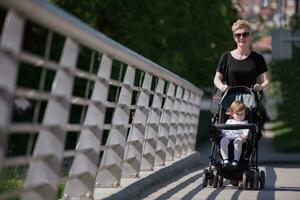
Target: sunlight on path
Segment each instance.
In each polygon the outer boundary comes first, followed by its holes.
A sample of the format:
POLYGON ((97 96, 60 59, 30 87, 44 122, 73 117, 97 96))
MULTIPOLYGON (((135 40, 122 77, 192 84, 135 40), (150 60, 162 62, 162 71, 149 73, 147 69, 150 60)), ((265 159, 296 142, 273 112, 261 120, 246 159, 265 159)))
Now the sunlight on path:
POLYGON ((143 195, 137 196, 137 199, 157 200, 172 199, 172 200, 181 199, 185 200, 192 199, 198 200, 207 199, 217 199, 224 200, 229 199, 233 200, 237 199, 246 200, 259 199, 263 200, 268 199, 279 199, 299 200, 300 192, 300 166, 296 165, 283 165, 281 166, 266 166, 260 167, 260 170, 264 170, 266 173, 266 184, 265 189, 259 191, 251 190, 242 190, 229 184, 228 180, 224 180, 224 187, 215 189, 211 187, 204 188, 201 186, 202 180, 202 174, 203 168, 199 168, 192 171, 185 171, 178 175, 167 180, 161 180, 161 182, 156 184, 152 187, 147 189, 147 191, 143 191, 143 195))

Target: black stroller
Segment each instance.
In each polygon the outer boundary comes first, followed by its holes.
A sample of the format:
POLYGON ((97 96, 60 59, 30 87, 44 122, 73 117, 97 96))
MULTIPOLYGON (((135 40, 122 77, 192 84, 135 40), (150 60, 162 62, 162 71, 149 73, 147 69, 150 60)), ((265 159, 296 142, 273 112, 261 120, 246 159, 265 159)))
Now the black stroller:
MULTIPOLYGON (((209 167, 203 171, 203 187, 207 187, 207 185, 213 186, 214 188, 219 187, 223 187, 223 182, 224 178, 231 180, 242 180, 242 185, 243 189, 263 189, 265 184, 265 172, 258 169, 258 142, 262 135, 261 131, 263 124, 263 116, 260 115, 260 112, 262 93, 258 94, 251 89, 241 86, 236 87, 231 87, 222 97, 218 112, 213 116, 210 130, 211 132, 211 139, 212 143, 209 167), (220 149, 221 130, 225 129, 230 130, 245 129, 249 129, 248 140, 243 144, 241 157, 237 168, 233 169, 231 168, 223 167, 220 149), (234 100, 242 100, 248 109, 246 117, 250 124, 234 125, 236 124, 225 124, 226 118, 225 112, 234 100)), ((231 141, 229 144, 229 159, 233 160, 233 146, 231 141)))

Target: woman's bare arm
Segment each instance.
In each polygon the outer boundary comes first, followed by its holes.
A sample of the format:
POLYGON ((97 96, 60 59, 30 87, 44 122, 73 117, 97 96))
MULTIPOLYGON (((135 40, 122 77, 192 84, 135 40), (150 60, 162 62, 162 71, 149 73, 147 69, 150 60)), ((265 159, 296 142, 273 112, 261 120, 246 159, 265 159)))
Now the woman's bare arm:
POLYGON ((220 72, 216 72, 214 79, 214 85, 218 88, 223 92, 224 92, 228 89, 228 85, 224 84, 223 85, 222 78, 223 80, 223 76, 220 72))
POLYGON ((265 72, 261 74, 260 77, 261 84, 255 84, 254 89, 254 90, 258 91, 263 90, 267 90, 269 85, 269 80, 268 76, 269 78, 268 72, 265 72))

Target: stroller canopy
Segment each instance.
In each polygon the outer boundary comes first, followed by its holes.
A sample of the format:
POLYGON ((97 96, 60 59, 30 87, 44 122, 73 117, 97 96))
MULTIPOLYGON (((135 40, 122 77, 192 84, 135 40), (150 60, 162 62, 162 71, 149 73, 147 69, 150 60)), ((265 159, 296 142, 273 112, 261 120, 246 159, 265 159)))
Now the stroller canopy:
POLYGON ((222 107, 226 110, 228 109, 233 101, 238 100, 242 101, 250 110, 252 110, 258 106, 257 104, 256 94, 251 90, 247 87, 241 86, 235 86, 237 87, 232 87, 227 90, 227 91, 223 96, 221 102, 222 107))

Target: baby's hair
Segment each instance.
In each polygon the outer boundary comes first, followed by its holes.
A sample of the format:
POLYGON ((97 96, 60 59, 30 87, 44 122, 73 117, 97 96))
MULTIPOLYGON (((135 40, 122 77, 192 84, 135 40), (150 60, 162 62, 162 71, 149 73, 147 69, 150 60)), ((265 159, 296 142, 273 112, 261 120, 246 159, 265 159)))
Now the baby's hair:
POLYGON ((246 105, 241 101, 239 100, 235 100, 237 101, 233 101, 229 108, 227 109, 226 113, 227 115, 231 115, 235 112, 244 111, 248 110, 247 109, 246 105))

